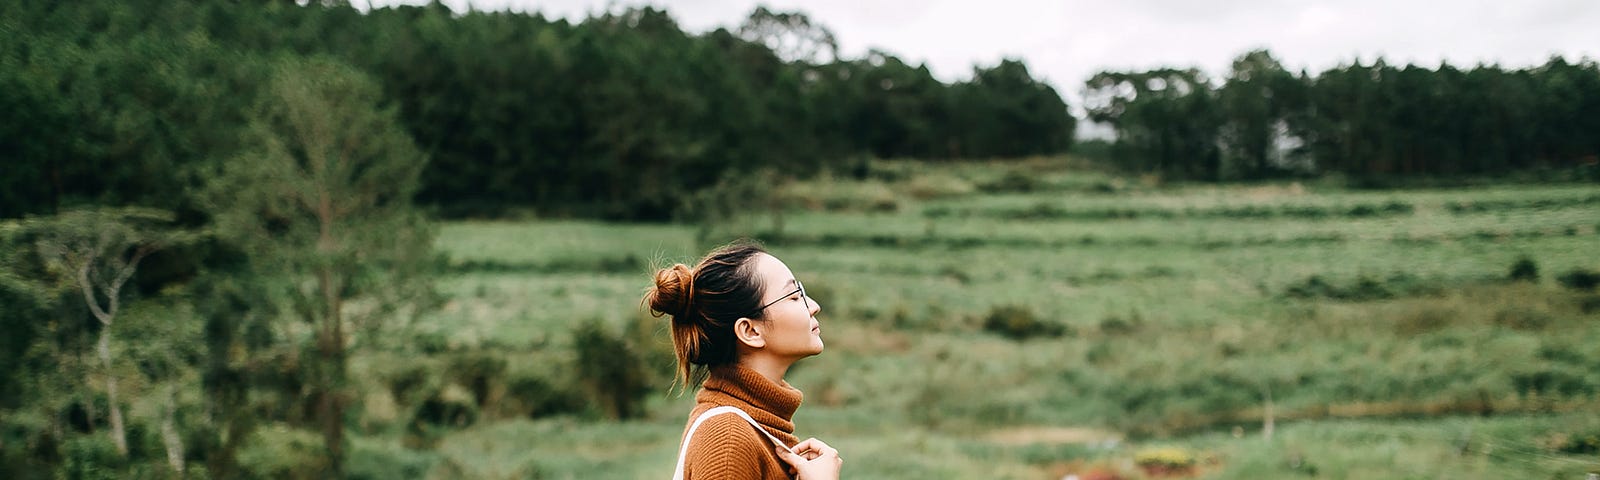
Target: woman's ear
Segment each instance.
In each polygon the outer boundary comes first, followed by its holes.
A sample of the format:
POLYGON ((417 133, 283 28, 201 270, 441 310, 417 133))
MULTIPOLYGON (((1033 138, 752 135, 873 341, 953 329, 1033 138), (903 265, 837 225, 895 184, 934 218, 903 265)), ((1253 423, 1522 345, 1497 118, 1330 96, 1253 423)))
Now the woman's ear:
POLYGON ((760 323, 748 318, 739 318, 735 323, 733 327, 733 331, 737 340, 747 346, 753 348, 761 348, 765 346, 765 338, 760 323))

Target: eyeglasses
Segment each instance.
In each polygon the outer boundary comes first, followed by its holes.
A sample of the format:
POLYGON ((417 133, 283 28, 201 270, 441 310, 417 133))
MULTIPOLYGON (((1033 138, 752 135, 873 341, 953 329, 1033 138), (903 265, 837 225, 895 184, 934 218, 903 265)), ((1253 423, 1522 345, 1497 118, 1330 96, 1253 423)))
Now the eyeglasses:
POLYGON ((789 292, 778 298, 759 307, 755 312, 757 314, 761 313, 768 307, 788 298, 796 293, 800 294, 802 300, 805 304, 808 312, 810 310, 809 297, 806 293, 802 283, 796 280, 797 289, 789 292))

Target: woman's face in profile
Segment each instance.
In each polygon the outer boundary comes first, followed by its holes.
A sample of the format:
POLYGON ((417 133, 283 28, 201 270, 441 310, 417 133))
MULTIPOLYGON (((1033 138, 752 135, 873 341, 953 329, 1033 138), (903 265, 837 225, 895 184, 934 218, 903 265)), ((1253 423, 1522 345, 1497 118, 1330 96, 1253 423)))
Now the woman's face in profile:
POLYGON ((772 255, 760 254, 756 260, 756 274, 765 288, 760 304, 765 305, 762 326, 767 342, 764 348, 771 353, 785 357, 800 358, 821 353, 824 347, 820 323, 815 317, 822 308, 814 299, 807 297, 801 283, 784 263, 772 255))

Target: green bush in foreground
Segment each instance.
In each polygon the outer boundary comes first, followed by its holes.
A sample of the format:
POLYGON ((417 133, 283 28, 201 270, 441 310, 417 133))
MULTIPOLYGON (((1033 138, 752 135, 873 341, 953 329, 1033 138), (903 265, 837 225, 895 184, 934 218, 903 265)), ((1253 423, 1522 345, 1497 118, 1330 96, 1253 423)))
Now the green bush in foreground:
POLYGON ((1058 337, 1066 333, 1066 328, 1062 325, 1039 319, 1031 309, 1022 306, 1012 305, 993 306, 984 318, 983 330, 1015 340, 1023 340, 1036 337, 1058 337))
POLYGON ((1592 290, 1600 285, 1600 271, 1596 271, 1583 268, 1574 268, 1561 276, 1557 279, 1562 285, 1575 290, 1592 290))
POLYGON ((1538 282, 1539 278, 1539 271, 1537 263, 1528 257, 1522 256, 1511 266, 1508 278, 1512 281, 1538 282))
POLYGON ((642 401, 650 389, 649 369, 645 367, 637 349, 623 336, 606 327, 598 319, 579 324, 573 331, 573 342, 576 351, 578 378, 582 379, 595 404, 599 405, 605 415, 617 419, 634 418, 642 414, 642 401))

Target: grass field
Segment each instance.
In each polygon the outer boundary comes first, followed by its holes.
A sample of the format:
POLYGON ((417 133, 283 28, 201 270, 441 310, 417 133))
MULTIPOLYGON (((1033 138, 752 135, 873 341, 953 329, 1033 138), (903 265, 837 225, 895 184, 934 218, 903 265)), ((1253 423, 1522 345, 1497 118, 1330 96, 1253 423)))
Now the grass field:
MULTIPOLYGON (((573 328, 593 321, 636 334, 656 382, 641 419, 615 422, 584 413, 511 419, 488 415, 438 434, 432 449, 407 449, 399 432, 405 401, 369 393, 361 414, 375 420, 356 444, 352 469, 415 476, 491 478, 658 478, 668 474, 692 395, 668 396, 667 324, 638 311, 651 267, 688 261, 714 244, 745 234, 762 240, 800 276, 823 307, 827 352, 797 365, 788 380, 807 394, 796 420, 799 435, 821 437, 845 453, 849 478, 1084 478, 1144 478, 1149 465, 1164 464, 1171 475, 1210 478, 1578 478, 1600 467, 1600 297, 1556 281, 1570 269, 1600 270, 1600 188, 1592 185, 1512 185, 1447 189, 1362 191, 1327 182, 1238 185, 1166 185, 1067 167, 1046 159, 1012 164, 881 164, 868 180, 826 178, 785 188, 786 212, 727 221, 700 238, 696 226, 611 224, 580 221, 462 222, 444 224, 439 241, 450 272, 438 282, 446 303, 408 329, 438 352, 489 350, 503 353, 509 372, 532 372, 555 386, 569 380, 573 328), (1507 281, 1511 266, 1524 257, 1539 267, 1535 281, 1507 281), (1277 427, 1269 440, 1261 430, 1269 409, 1277 427)), ((356 359, 353 368, 377 392, 409 362, 378 353, 356 359)))

